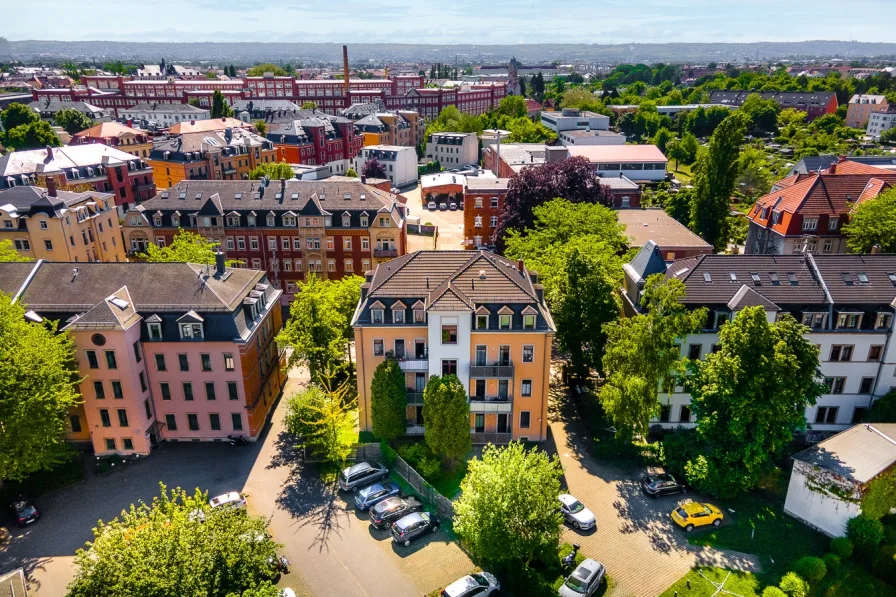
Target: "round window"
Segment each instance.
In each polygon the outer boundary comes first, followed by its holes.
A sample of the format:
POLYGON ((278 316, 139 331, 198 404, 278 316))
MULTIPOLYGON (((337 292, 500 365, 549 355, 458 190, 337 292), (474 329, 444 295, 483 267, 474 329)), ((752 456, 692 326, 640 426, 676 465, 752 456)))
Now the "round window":
POLYGON ((101 334, 96 333, 98 334, 93 334, 91 338, 92 342, 97 346, 101 346, 105 345, 106 341, 105 337, 101 334))

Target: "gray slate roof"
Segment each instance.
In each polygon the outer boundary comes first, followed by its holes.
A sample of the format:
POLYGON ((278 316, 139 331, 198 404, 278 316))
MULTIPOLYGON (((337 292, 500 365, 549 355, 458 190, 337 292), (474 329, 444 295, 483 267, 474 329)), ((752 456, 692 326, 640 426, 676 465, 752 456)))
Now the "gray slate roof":
POLYGON ((632 261, 624 266, 634 275, 635 281, 639 283, 645 280, 651 275, 666 272, 666 266, 661 252, 658 246, 654 241, 650 240, 641 248, 632 261))
POLYGON ((821 442, 795 455, 794 459, 828 470, 845 479, 863 484, 870 481, 896 463, 896 424, 890 423, 886 424, 877 423, 856 425, 821 442))

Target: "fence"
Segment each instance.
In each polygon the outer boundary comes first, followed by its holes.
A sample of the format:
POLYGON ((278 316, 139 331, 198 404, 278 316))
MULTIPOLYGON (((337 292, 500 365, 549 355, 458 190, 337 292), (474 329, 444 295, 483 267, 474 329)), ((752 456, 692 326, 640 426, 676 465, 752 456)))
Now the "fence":
POLYGON ((409 464, 396 454, 393 465, 396 472, 418 493, 427 501, 436 507, 439 517, 446 519, 453 519, 454 515, 454 511, 452 502, 443 496, 437 491, 416 472, 409 464))
POLYGON ((414 234, 426 236, 436 236, 437 232, 438 226, 433 225, 413 224, 408 224, 407 229, 409 234, 414 234))
POLYGON ((366 443, 355 446, 352 450, 347 459, 354 462, 373 461, 379 462, 383 460, 381 447, 380 444, 374 443, 366 443))

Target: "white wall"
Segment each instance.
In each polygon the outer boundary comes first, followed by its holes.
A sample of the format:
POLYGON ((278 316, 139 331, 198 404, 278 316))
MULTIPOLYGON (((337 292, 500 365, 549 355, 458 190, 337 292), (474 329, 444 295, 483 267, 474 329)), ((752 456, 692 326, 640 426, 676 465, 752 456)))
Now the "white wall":
POLYGON ((619 177, 620 173, 631 180, 638 181, 664 181, 666 174, 665 166, 663 169, 651 170, 598 170, 595 164, 595 169, 598 174, 603 177, 619 177))
POLYGON ((428 320, 429 375, 442 375, 442 359, 457 359, 457 376, 467 389, 470 385, 470 367, 472 318, 470 311, 460 312, 438 312, 428 311, 428 320), (458 325, 457 344, 451 345, 441 344, 441 327, 443 323, 458 325))
POLYGON ((846 522, 860 513, 858 504, 847 502, 837 498, 829 494, 811 490, 806 484, 807 479, 803 471, 807 464, 797 461, 793 469, 788 489, 784 508, 785 512, 817 528, 829 536, 836 537, 844 536, 846 522))

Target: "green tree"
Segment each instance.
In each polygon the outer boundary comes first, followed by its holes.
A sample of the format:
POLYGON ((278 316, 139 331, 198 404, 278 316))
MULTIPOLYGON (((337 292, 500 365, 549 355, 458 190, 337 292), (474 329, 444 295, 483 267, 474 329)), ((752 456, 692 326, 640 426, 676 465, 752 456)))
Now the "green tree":
POLYGON ((145 253, 136 255, 140 259, 150 262, 182 262, 204 264, 213 264, 215 260, 215 254, 220 244, 193 232, 178 229, 178 233, 174 237, 172 243, 164 248, 151 243, 148 245, 145 253))
POLYGON ((216 89, 213 94, 212 100, 211 113, 210 111, 211 118, 217 118, 232 117, 234 113, 232 108, 226 101, 221 91, 216 89))
MULTIPOLYGON (((504 124, 504 128, 510 132, 509 140, 513 143, 544 143, 549 144, 554 142, 557 138, 557 134, 540 123, 535 123, 526 116, 509 120, 504 124)), ((519 96, 510 96, 520 99, 519 96)))
POLYGON ((254 128, 258 134, 264 136, 267 131, 267 127, 266 123, 262 120, 257 120, 252 123, 254 128))
POLYGON ((74 350, 71 338, 67 333, 57 333, 55 322, 33 323, 25 318, 26 306, 13 302, 10 296, 0 292, 0 420, 2 424, 0 435, 0 481, 19 480, 32 473, 49 468, 65 459, 68 452, 64 439, 68 409, 80 403, 78 388, 79 378, 74 362, 74 350))
POLYGON ((269 581, 265 580, 260 584, 247 590, 243 591, 241 595, 236 593, 231 593, 226 597, 282 597, 283 593, 281 589, 274 585, 269 581))
POLYGON ((0 111, 0 122, 2 122, 3 129, 7 131, 20 126, 30 124, 40 120, 39 115, 27 105, 15 102, 10 104, 6 110, 0 111))
POLYGON ((184 595, 216 595, 241 594, 243 590, 264 582, 273 574, 267 558, 274 557, 279 546, 267 532, 267 520, 232 509, 209 507, 208 495, 197 490, 192 496, 179 488, 169 492, 161 483, 161 493, 148 504, 142 502, 131 506, 110 522, 100 521, 94 529, 94 539, 76 553, 75 561, 76 571, 74 580, 68 585, 68 597, 180 597, 184 595))
POLYGON ((754 147, 744 147, 737 159, 737 177, 735 181, 735 191, 742 193, 747 199, 754 199, 769 192, 774 181, 775 176, 771 169, 767 156, 764 152, 754 147))
POLYGON ((316 102, 308 100, 305 100, 302 105, 301 108, 307 110, 313 110, 317 108, 318 106, 316 102))
POLYGON ((345 176, 347 177, 354 178, 359 178, 358 174, 354 168, 349 168, 346 172, 345 176))
POLYGON ((384 361, 379 364, 374 371, 370 391, 372 430, 376 437, 391 441, 406 434, 406 408, 407 404, 405 375, 396 359, 387 357, 384 361))
POLYGON ((663 152, 665 153, 670 142, 674 142, 674 135, 668 128, 662 127, 654 135, 651 141, 655 145, 663 152))
POLYGON ((263 63, 252 67, 247 70, 247 76, 252 77, 258 77, 262 76, 266 73, 271 73, 275 76, 288 76, 293 74, 293 72, 288 72, 278 65, 271 63, 263 63))
POLYGON ((774 99, 763 100, 761 96, 757 93, 749 94, 738 111, 745 114, 749 120, 748 131, 754 135, 774 135, 777 131, 777 126, 779 107, 777 103, 774 99))
POLYGON ((3 144, 7 147, 15 151, 19 151, 43 148, 47 146, 56 147, 61 146, 61 141, 53 130, 48 122, 40 120, 27 124, 18 126, 14 128, 7 130, 3 137, 3 144))
POLYGON ((869 253, 878 244, 884 253, 891 253, 896 252, 896 189, 891 188, 885 191, 875 198, 861 203, 857 205, 848 224, 843 227, 849 249, 857 253, 869 253))
POLYGON ((33 261, 30 258, 20 255, 16 249, 12 241, 8 239, 0 239, 0 262, 22 262, 33 261))
POLYGON ((883 143, 887 143, 891 144, 896 143, 896 128, 891 128, 881 133, 879 139, 883 143))
POLYGON ((466 456, 471 451, 470 412, 466 389, 455 375, 440 376, 432 376, 424 389, 423 414, 425 425, 425 441, 434 453, 443 457, 449 465, 455 461, 466 456))
POLYGON ((720 330, 720 350, 708 355, 705 360, 692 363, 693 375, 686 379, 696 419, 696 434, 709 448, 685 467, 691 484, 717 497, 730 498, 755 487, 761 476, 773 468, 773 460, 792 439, 794 432, 805 428, 805 408, 814 404, 817 397, 827 391, 819 379, 819 348, 803 337, 809 330, 788 315, 770 324, 764 309, 759 306, 746 308, 720 330))
POLYGON ((312 450, 313 454, 330 464, 341 465, 349 454, 356 437, 353 415, 356 405, 347 379, 334 389, 332 378, 327 372, 313 378, 317 381, 288 399, 285 422, 287 429, 293 434, 300 438, 301 444, 312 450))
POLYGON ((659 410, 658 391, 670 391, 677 375, 682 372, 681 346, 676 341, 701 328, 706 318, 706 308, 689 311, 679 300, 685 296, 685 285, 679 280, 656 274, 647 279, 641 304, 644 313, 610 322, 604 326, 607 342, 603 362, 607 376, 598 398, 617 430, 617 436, 623 439, 646 434, 650 420, 659 410))
POLYGON ((68 134, 73 135, 90 127, 93 125, 93 121, 83 113, 73 109, 69 108, 58 111, 54 118, 55 125, 62 127, 68 134))
POLYGON ((528 564, 539 558, 549 563, 555 559, 562 526, 562 519, 557 507, 562 471, 559 461, 536 449, 529 451, 519 442, 513 442, 505 447, 486 446, 481 459, 477 458, 470 461, 468 471, 461 484, 461 495, 455 503, 454 529, 462 538, 475 557, 490 564, 517 565, 521 563, 528 564))
POLYGON ((290 164, 283 162, 270 162, 260 164, 249 172, 249 179, 256 180, 266 176, 269 180, 290 179, 295 178, 295 174, 290 164))
POLYGON ((718 127, 710 139, 708 150, 699 156, 694 182, 695 194, 691 209, 691 229, 719 251, 727 246, 729 235, 729 224, 730 200, 737 174, 737 160, 747 123, 745 115, 734 113, 724 120, 718 127))

